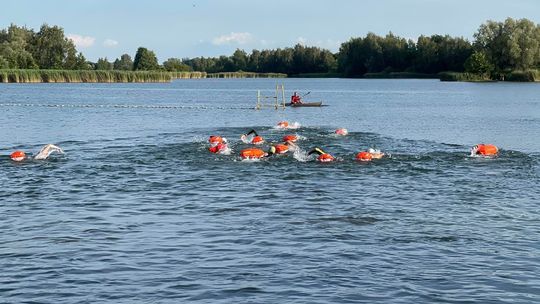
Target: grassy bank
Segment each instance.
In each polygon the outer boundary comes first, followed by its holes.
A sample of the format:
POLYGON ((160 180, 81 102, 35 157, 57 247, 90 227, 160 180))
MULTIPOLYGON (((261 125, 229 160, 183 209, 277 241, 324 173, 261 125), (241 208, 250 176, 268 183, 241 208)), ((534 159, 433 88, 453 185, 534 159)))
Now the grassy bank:
POLYGON ((527 82, 540 82, 540 71, 538 70, 528 70, 524 71, 513 71, 509 73, 505 74, 505 79, 506 81, 527 82))
POLYGON ((339 73, 301 73, 299 74, 295 74, 289 75, 289 77, 294 78, 339 78, 343 77, 343 74, 339 73))
POLYGON ((207 77, 207 73, 205 72, 170 72, 172 79, 196 79, 205 78, 207 77))
POLYGON ((482 75, 471 73, 467 73, 445 72, 439 74, 441 81, 462 81, 473 82, 496 81, 525 82, 540 82, 540 70, 527 70, 525 71, 512 71, 500 74, 494 75, 482 75))
POLYGON ((367 73, 363 75, 364 78, 389 79, 435 79, 439 78, 438 75, 434 74, 417 73, 411 72, 382 72, 380 73, 367 73))
POLYGON ((173 76, 168 72, 152 71, 116 71, 94 70, 0 70, 0 82, 7 83, 70 83, 107 83, 130 82, 142 83, 147 82, 170 82, 173 76))
POLYGON ((458 81, 475 82, 479 82, 492 81, 490 77, 487 75, 483 75, 471 73, 448 72, 441 72, 443 73, 439 73, 439 79, 442 81, 458 81))
POLYGON ((207 78, 286 78, 287 76, 286 74, 276 73, 265 73, 245 72, 222 72, 218 73, 209 73, 207 74, 207 78))

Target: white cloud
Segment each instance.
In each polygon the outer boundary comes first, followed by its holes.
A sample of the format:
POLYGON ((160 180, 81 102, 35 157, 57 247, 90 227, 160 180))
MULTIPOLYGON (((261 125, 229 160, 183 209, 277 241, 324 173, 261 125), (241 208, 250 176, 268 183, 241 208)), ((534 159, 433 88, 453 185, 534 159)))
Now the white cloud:
POLYGON ((94 43, 95 42, 95 38, 90 36, 85 36, 74 34, 68 34, 67 37, 68 39, 72 40, 76 47, 84 48, 91 47, 94 43))
POLYGON ((212 43, 216 45, 221 45, 234 43, 239 44, 245 44, 251 41, 252 40, 252 36, 251 34, 246 32, 240 33, 231 32, 230 34, 217 37, 212 40, 212 43))
POLYGON ((303 37, 298 37, 297 39, 297 43, 301 45, 305 46, 307 42, 307 39, 303 37))
POLYGON ((114 47, 116 47, 119 43, 118 41, 111 39, 107 39, 103 42, 103 46, 111 48, 114 47))

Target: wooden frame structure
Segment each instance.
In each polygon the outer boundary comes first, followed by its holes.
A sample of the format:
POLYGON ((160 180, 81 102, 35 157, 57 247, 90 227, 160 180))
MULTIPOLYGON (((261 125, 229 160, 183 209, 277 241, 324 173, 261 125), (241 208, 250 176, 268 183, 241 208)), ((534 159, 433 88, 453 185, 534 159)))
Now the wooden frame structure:
POLYGON ((279 108, 285 109, 286 99, 285 101, 284 85, 283 84, 279 85, 276 85, 275 96, 265 96, 261 95, 261 91, 259 89, 257 92, 257 103, 255 109, 259 110, 266 107, 268 108, 281 109, 279 108), (268 99, 271 102, 267 102, 268 99))

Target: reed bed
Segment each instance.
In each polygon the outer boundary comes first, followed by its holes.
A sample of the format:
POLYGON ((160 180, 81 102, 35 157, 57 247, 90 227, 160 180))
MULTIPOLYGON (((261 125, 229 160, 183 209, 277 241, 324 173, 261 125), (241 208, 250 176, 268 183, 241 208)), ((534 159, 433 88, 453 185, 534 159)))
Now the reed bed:
POLYGON ((205 72, 170 72, 172 79, 196 79, 207 78, 207 73, 205 72))
POLYGON ((439 73, 439 75, 440 81, 462 81, 475 82, 492 81, 492 79, 488 76, 490 75, 482 75, 471 73, 446 72, 439 73))
POLYGON ((513 71, 505 75, 505 80, 509 81, 524 82, 540 82, 540 71, 538 70, 527 70, 525 71, 513 71))
POLYGON ((95 70, 32 70, 10 69, 0 70, 0 82, 3 83, 89 83, 114 83, 133 82, 137 83, 154 82, 170 82, 173 77, 169 72, 153 71, 117 71, 95 70))
POLYGON ((219 73, 209 73, 207 74, 207 78, 286 78, 288 74, 276 73, 267 73, 245 72, 221 72, 219 73))

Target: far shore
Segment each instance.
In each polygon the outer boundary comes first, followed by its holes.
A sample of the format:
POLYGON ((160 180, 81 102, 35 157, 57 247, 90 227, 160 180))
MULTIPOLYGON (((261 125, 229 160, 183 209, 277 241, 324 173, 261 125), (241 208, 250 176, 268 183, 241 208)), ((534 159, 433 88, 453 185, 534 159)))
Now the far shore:
POLYGON ((494 82, 499 81, 522 82, 540 82, 540 74, 539 70, 513 71, 498 75, 481 75, 468 73, 446 72, 435 74, 430 74, 407 72, 392 72, 368 73, 355 77, 347 77, 339 73, 308 73, 287 75, 282 73, 260 73, 239 71, 233 72, 208 73, 204 72, 178 72, 156 71, 129 71, 107 70, 34 70, 11 69, 7 70, 0 70, 0 83, 166 83, 176 79, 194 79, 213 78, 222 79, 245 78, 350 78, 373 79, 438 79, 442 81, 461 82, 494 82))

